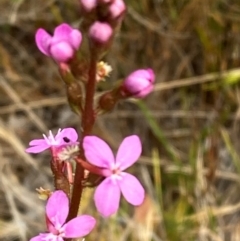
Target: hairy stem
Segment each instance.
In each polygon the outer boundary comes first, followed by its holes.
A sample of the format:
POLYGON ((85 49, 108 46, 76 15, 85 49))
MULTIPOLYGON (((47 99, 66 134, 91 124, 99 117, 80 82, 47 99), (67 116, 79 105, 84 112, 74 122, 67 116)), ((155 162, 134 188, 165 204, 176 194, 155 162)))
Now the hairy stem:
MULTIPOLYGON (((82 115, 81 129, 80 152, 80 158, 84 160, 85 160, 84 152, 83 149, 82 145, 82 141, 85 136, 90 134, 95 121, 94 104, 94 99, 96 80, 96 76, 97 58, 96 53, 92 50, 89 71, 89 76, 88 81, 86 85, 86 89, 85 106, 82 115)), ((82 185, 84 178, 84 168, 78 163, 76 163, 76 168, 73 187, 72 196, 69 213, 67 220, 70 220, 77 216, 81 198, 83 189, 83 185, 82 185)))

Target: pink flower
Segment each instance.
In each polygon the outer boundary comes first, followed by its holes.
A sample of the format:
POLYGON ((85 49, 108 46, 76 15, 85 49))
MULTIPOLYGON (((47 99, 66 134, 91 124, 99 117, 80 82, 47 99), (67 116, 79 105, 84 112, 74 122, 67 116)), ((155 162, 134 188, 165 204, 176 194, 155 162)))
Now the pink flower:
POLYGON ((146 96, 153 91, 153 84, 155 81, 155 75, 152 69, 141 69, 133 72, 124 80, 123 85, 124 90, 126 93, 126 94, 136 98, 142 98, 146 96))
POLYGON ((103 141, 99 138, 95 136, 88 136, 84 138, 83 142, 83 146, 87 160, 92 164, 98 167, 102 168, 102 174, 106 177, 104 181, 97 187, 94 195, 94 199, 97 209, 102 215, 106 217, 112 215, 117 211, 119 207, 121 192, 125 198, 130 204, 135 205, 139 205, 143 202, 144 198, 144 190, 142 186, 138 180, 134 176, 123 171, 129 167, 138 160, 141 154, 141 143, 139 137, 135 135, 133 135, 124 139, 119 148, 115 159, 110 147, 103 141))
POLYGON ((80 45, 82 40, 82 36, 80 31, 76 29, 73 29, 72 27, 65 23, 62 24, 55 28, 53 36, 49 35, 45 30, 41 28, 37 30, 35 37, 35 39, 37 46, 42 53, 53 58, 56 62, 63 63, 64 63, 70 60, 78 49, 80 45))
POLYGON ((43 134, 44 139, 38 139, 32 140, 29 144, 30 147, 25 150, 26 152, 31 153, 39 153, 49 148, 56 147, 61 147, 69 145, 77 144, 78 135, 74 128, 67 128, 63 129, 59 129, 58 132, 54 138, 54 136, 50 130, 48 138, 47 136, 43 134))
POLYGON ((86 215, 79 216, 73 219, 66 223, 66 219, 69 211, 69 201, 67 195, 62 191, 55 191, 50 197, 46 205, 46 213, 48 232, 46 233, 41 233, 37 236, 33 237, 30 241, 64 241, 65 238, 79 238, 84 236, 90 233, 95 225, 96 221, 92 216, 86 215))
POLYGON ((107 44, 110 40, 112 36, 113 32, 112 28, 111 27, 108 23, 102 23, 104 22, 95 21, 91 26, 89 30, 89 34, 90 38, 96 42, 96 43, 101 44, 107 44))

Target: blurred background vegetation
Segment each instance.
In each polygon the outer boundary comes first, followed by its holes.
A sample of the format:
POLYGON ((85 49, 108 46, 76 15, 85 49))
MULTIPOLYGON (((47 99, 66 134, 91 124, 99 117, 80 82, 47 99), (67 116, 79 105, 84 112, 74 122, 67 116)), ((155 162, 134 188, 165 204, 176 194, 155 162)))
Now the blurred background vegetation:
MULTIPOLYGON (((240 73, 240 0, 127 0, 128 12, 111 49, 105 59, 112 65, 113 71, 110 78, 106 83, 106 88, 110 88, 114 82, 122 78, 135 69, 150 67, 155 70, 157 77, 156 89, 150 96, 141 102, 121 102, 113 112, 99 117, 94 130, 94 134, 101 136, 116 150, 123 137, 134 133, 139 135, 143 143, 143 154, 139 162, 131 171, 140 178, 147 191, 146 200, 141 207, 133 208, 123 201, 119 213, 110 219, 104 220, 97 214, 92 201, 92 189, 86 190, 82 202, 81 212, 95 215, 99 220, 96 230, 88 236, 87 240, 151 241, 240 241, 240 158, 239 153, 240 141, 240 91, 239 87, 240 73)), ((49 153, 32 156, 26 154, 24 150, 31 139, 39 137, 50 129, 54 130, 68 126, 79 127, 79 118, 71 112, 66 102, 64 86, 60 79, 57 67, 52 60, 39 52, 34 41, 34 35, 37 28, 42 27, 51 32, 59 23, 66 22, 77 28, 81 23, 78 0, 0 0, 0 174, 0 240, 24 241, 45 230, 44 213, 44 202, 38 199, 35 189, 39 187, 52 188, 52 178, 49 166, 49 153)))

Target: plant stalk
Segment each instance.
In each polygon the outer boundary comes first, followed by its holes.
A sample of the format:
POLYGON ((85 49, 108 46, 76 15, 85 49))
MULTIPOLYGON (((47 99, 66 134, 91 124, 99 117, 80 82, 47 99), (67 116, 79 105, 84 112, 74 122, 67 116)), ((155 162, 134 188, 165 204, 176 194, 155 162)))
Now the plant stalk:
MULTIPOLYGON (((84 110, 83 110, 81 122, 80 147, 80 152, 79 157, 84 160, 85 160, 84 152, 82 144, 83 140, 83 138, 91 133, 95 121, 94 104, 94 98, 96 81, 97 61, 97 55, 95 51, 91 51, 91 56, 88 81, 86 85, 86 93, 84 110)), ((82 184, 84 179, 84 169, 81 164, 77 163, 76 162, 76 167, 74 180, 73 187, 72 196, 69 213, 67 220, 68 221, 76 217, 78 213, 78 211, 80 204, 83 188, 82 184)))

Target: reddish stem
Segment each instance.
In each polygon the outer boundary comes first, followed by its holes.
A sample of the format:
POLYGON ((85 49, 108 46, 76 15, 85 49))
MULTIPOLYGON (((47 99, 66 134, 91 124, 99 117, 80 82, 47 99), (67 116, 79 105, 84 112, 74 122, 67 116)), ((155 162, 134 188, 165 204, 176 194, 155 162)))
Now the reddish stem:
POLYGON ((96 174, 100 176, 107 176, 108 172, 106 171, 104 170, 106 169, 100 168, 98 167, 93 165, 88 162, 86 162, 86 161, 79 158, 76 158, 76 162, 82 165, 83 168, 91 173, 96 174))
MULTIPOLYGON (((95 52, 93 51, 92 50, 91 57, 91 58, 89 70, 89 76, 88 81, 86 85, 86 90, 85 105, 84 110, 82 114, 82 126, 81 131, 82 129, 80 144, 80 153, 79 157, 84 160, 85 160, 84 151, 82 145, 82 141, 85 136, 90 134, 94 123, 95 121, 95 116, 93 107, 94 105, 94 99, 96 80, 97 57, 95 52)), ((72 219, 76 217, 77 216, 81 198, 83 189, 83 185, 82 185, 84 178, 84 169, 81 164, 77 163, 76 162, 76 167, 73 187, 72 196, 69 213, 67 220, 67 221, 72 219)))

